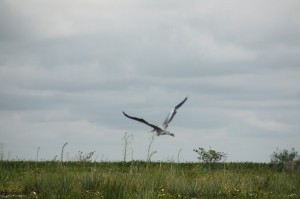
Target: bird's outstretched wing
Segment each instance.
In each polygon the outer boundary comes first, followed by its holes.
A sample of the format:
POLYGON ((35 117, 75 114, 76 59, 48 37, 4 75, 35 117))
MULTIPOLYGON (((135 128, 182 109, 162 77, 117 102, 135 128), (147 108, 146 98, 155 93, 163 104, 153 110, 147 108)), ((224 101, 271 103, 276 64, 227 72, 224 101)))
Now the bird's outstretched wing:
POLYGON ((134 120, 138 121, 147 125, 159 131, 162 131, 162 129, 157 126, 150 123, 149 123, 143 119, 141 118, 134 117, 127 115, 123 110, 123 114, 127 117, 134 120))
POLYGON ((185 97, 185 99, 176 106, 175 107, 176 110, 182 106, 188 98, 189 97, 185 97))
POLYGON ((169 123, 170 123, 177 112, 177 109, 181 107, 185 102, 188 98, 186 97, 185 99, 172 109, 166 118, 163 124, 164 129, 165 129, 167 128, 169 123))

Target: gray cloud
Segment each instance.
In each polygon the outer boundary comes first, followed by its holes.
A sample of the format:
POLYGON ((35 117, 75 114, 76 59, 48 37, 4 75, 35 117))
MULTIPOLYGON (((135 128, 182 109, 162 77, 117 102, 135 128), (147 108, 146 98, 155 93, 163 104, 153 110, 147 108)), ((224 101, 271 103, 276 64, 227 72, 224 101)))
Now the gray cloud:
POLYGON ((147 127, 128 120, 121 114, 123 110, 159 124, 167 114, 170 108, 184 97, 189 95, 189 99, 176 116, 170 128, 176 135, 175 140, 160 136, 156 141, 155 146, 159 152, 156 158, 160 160, 177 154, 178 150, 183 149, 183 161, 196 161, 191 149, 198 147, 212 147, 228 153, 231 161, 268 161, 269 155, 276 147, 299 147, 298 123, 300 103, 300 76, 299 9, 300 5, 297 0, 279 1, 230 1, 226 2, 212 1, 177 1, 143 2, 131 0, 126 2, 116 1, 55 1, 43 2, 32 0, 23 3, 12 1, 0 1, 0 137, 6 148, 20 158, 30 159, 35 157, 33 152, 38 145, 44 145, 45 151, 44 158, 51 158, 66 140, 69 144, 71 156, 79 150, 96 150, 99 156, 103 156, 113 160, 121 160, 121 137, 125 131, 133 133, 136 140, 133 146, 135 159, 144 159, 148 142, 147 127), (257 143, 257 150, 253 150, 253 143, 257 143), (243 154, 248 153, 248 160, 243 154))

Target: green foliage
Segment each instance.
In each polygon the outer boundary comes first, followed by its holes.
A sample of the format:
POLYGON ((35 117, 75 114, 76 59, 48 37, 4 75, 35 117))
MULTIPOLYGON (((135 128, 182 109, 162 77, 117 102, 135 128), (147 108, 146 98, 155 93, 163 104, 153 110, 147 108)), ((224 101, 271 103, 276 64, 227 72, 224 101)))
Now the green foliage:
POLYGON ((298 153, 293 147, 290 151, 286 149, 280 150, 278 149, 272 153, 271 158, 271 163, 275 164, 276 165, 281 169, 283 170, 285 169, 290 170, 294 170, 295 168, 296 163, 295 160, 298 156, 298 153))
POLYGON ((224 164, 216 163, 215 172, 207 172, 208 164, 202 163, 169 163, 136 161, 126 162, 64 162, 62 167, 59 162, 24 162, 0 161, 0 197, 5 196, 19 195, 23 198, 109 198, 135 199, 144 198, 154 199, 161 198, 167 199, 180 198, 243 198, 247 199, 256 198, 299 198, 300 194, 300 171, 292 172, 278 172, 272 168, 272 164, 244 163, 226 163, 226 173, 222 172, 224 164))
POLYGON ((76 160, 80 162, 90 162, 93 155, 94 155, 95 151, 90 152, 90 153, 85 154, 84 155, 82 151, 79 151, 77 157, 76 155, 76 160))
POLYGON ((201 161, 202 161, 206 163, 210 163, 210 164, 218 162, 225 158, 226 158, 226 154, 222 152, 218 152, 214 150, 210 149, 207 151, 203 148, 197 148, 199 149, 194 149, 194 150, 199 156, 200 157, 196 157, 201 161))

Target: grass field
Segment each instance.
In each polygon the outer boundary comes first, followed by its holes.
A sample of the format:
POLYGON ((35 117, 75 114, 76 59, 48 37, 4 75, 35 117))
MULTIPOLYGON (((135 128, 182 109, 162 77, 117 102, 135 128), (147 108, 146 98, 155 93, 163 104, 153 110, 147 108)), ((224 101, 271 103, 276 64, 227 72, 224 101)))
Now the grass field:
POLYGON ((139 199, 146 198, 243 198, 300 198, 300 171, 286 172, 278 171, 277 168, 270 164, 246 163, 222 163, 216 164, 213 168, 207 164, 201 163, 144 162, 140 161, 124 162, 65 162, 61 163, 52 161, 47 162, 11 161, 0 161, 0 198, 115 198, 135 198, 139 199))

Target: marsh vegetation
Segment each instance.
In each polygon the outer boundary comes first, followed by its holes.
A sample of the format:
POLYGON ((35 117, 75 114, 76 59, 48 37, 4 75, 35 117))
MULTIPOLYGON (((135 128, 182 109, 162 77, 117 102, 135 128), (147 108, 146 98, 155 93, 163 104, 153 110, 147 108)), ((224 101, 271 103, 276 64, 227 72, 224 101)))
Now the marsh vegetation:
POLYGON ((166 198, 299 198, 300 194, 300 170, 281 172, 276 165, 268 163, 216 163, 212 170, 208 163, 150 162, 139 161, 121 162, 100 162, 78 161, 66 162, 46 161, 42 162, 30 161, 6 161, 2 160, 0 163, 0 198, 115 198, 134 198, 138 199, 145 198, 149 199, 166 198))

